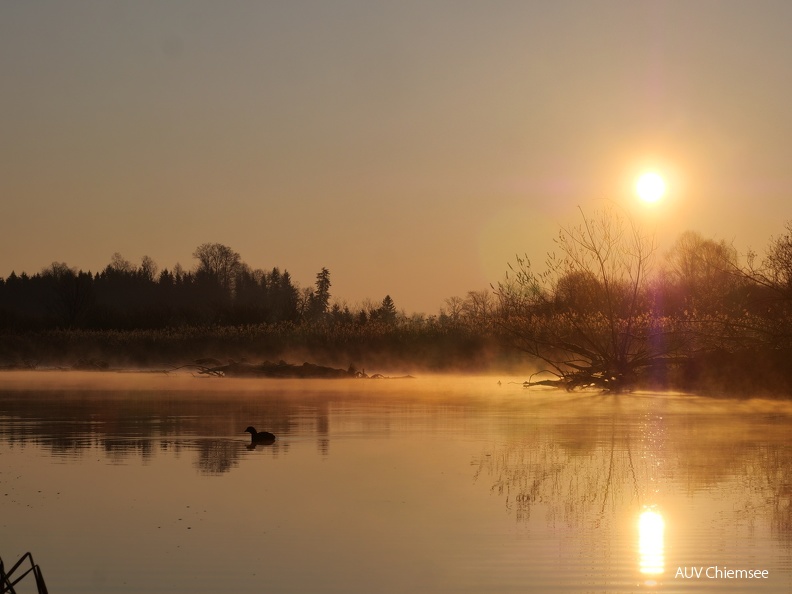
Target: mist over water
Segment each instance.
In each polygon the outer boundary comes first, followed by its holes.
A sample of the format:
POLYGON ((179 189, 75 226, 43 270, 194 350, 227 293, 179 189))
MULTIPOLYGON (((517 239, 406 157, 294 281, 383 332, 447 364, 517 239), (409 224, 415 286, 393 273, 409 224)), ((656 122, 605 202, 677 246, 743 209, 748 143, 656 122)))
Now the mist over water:
POLYGON ((407 380, 254 380, 137 373, 16 372, 0 374, 0 487, 6 564, 30 549, 53 592, 266 591, 277 592, 427 592, 596 591, 787 592, 792 586, 792 509, 788 473, 792 459, 788 438, 792 404, 760 399, 730 400, 650 393, 615 396, 523 389, 515 377, 437 376, 407 380), (718 567, 767 570, 766 579, 679 578, 678 569, 718 567), (244 430, 248 425, 277 434, 275 444, 253 446, 244 430))

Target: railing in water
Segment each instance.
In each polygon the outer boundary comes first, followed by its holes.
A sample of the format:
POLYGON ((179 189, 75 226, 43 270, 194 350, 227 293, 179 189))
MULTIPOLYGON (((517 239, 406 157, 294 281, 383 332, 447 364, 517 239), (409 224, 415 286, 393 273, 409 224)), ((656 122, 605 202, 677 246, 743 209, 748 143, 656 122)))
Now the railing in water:
POLYGON ((2 558, 0 558, 0 594, 16 594, 15 585, 28 575, 32 573, 36 583, 38 594, 49 594, 41 571, 39 567, 34 561, 30 552, 26 552, 7 572, 2 558), (29 561, 30 567, 25 570, 22 566, 25 560, 29 561), (18 571, 23 571, 21 574, 14 575, 18 571))

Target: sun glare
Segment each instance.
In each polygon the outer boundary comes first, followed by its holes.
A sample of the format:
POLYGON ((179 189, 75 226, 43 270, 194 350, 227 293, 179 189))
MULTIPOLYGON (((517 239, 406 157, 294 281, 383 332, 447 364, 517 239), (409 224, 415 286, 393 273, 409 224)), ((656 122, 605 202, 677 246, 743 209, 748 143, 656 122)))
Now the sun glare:
POLYGON ((647 510, 640 514, 639 523, 640 572, 644 574, 656 575, 664 573, 664 534, 665 524, 662 516, 659 512, 652 510, 647 510))
POLYGON ((666 192, 666 185, 664 180, 657 172, 646 172, 639 177, 636 183, 635 188, 636 193, 641 200, 647 203, 654 203, 660 200, 666 192))

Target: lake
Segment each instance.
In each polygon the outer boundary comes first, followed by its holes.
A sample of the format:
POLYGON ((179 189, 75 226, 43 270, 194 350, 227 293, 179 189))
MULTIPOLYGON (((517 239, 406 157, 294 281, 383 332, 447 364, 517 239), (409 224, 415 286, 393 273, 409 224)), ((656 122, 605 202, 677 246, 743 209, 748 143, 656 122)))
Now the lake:
POLYGON ((52 593, 240 592, 303 593, 698 592, 792 592, 792 403, 757 399, 731 400, 674 394, 607 395, 523 389, 517 378, 460 376, 385 380, 254 380, 127 373, 9 372, 0 374, 0 499, 2 507, 0 553, 7 567, 28 550, 33 553, 52 593), (276 443, 251 448, 248 425, 277 434, 276 443))

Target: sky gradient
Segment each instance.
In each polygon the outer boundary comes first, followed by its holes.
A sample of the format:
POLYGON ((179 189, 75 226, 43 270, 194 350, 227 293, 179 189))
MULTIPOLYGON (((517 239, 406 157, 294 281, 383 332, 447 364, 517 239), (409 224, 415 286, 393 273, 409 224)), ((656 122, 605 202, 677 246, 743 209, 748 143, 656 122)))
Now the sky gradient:
POLYGON ((517 252, 541 264, 560 226, 579 221, 578 205, 588 213, 613 201, 654 232, 665 249, 685 229, 761 251, 792 217, 792 35, 792 3, 784 1, 576 2, 361 1, 217 2, 207 0, 31 2, 12 0, 0 4, 0 275, 37 272, 55 260, 94 273, 106 267, 115 251, 137 264, 147 254, 161 267, 194 267, 193 250, 205 241, 229 244, 253 268, 285 267, 302 286, 311 285, 322 266, 331 270, 332 296, 351 305, 390 294, 400 310, 436 313, 445 298, 496 283, 517 252), (637 203, 631 185, 643 168, 658 169, 668 180, 668 197, 654 206, 637 203))

